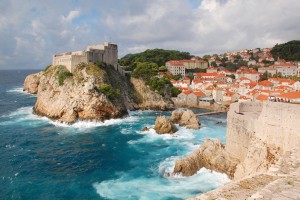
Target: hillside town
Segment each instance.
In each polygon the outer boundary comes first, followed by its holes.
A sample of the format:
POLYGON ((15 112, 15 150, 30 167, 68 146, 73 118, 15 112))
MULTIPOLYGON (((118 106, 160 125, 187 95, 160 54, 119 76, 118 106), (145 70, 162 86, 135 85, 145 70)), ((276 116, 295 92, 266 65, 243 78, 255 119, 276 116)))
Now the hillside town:
POLYGON ((245 49, 239 52, 227 52, 223 54, 210 56, 205 56, 201 59, 193 57, 191 60, 168 60, 165 65, 169 72, 159 72, 159 77, 165 74, 180 75, 182 79, 176 80, 172 79, 171 83, 182 92, 172 100, 178 106, 199 107, 203 107, 215 109, 225 108, 233 102, 254 101, 271 101, 291 103, 300 103, 300 62, 288 62, 280 58, 273 58, 271 52, 271 48, 265 48, 261 49, 258 48, 254 49, 245 49))

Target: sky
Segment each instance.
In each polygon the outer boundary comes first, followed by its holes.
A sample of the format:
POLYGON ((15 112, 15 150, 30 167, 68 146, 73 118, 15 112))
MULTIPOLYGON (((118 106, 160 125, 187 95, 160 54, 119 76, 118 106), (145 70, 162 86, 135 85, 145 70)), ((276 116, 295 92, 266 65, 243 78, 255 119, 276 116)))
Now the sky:
POLYGON ((277 43, 282 43, 292 40, 300 40, 300 0, 148 0, 34 0, 0 0, 1 11, 0 16, 0 69, 42 69, 51 64, 52 54, 71 51, 84 50, 89 44, 101 44, 107 41, 118 44, 120 58, 129 53, 137 53, 149 49, 157 48, 187 51, 194 55, 201 56, 207 54, 220 53, 260 47, 272 47, 277 43))

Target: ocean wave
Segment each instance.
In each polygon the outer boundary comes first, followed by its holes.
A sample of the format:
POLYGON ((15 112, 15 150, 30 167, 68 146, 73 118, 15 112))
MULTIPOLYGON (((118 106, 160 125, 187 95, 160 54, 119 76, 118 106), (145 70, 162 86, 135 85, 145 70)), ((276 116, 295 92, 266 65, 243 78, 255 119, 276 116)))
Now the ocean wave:
POLYGON ((99 183, 97 182, 92 185, 96 190, 99 195, 104 198, 115 199, 141 199, 145 200, 152 199, 164 199, 179 198, 183 199, 203 193, 222 185, 230 181, 225 174, 214 172, 203 168, 194 175, 189 177, 185 177, 178 175, 168 179, 163 178, 159 177, 134 177, 130 176, 125 173, 121 174, 120 178, 116 179, 103 181, 99 183))
POLYGON ((102 126, 108 126, 125 123, 129 123, 134 122, 138 120, 138 117, 134 116, 128 116, 124 118, 106 120, 103 122, 94 121, 90 120, 86 120, 78 121, 73 124, 68 124, 58 121, 54 121, 46 117, 33 114, 33 110, 32 107, 22 107, 11 113, 10 114, 1 116, 1 117, 5 117, 9 119, 9 120, 1 122, 0 124, 5 125, 10 125, 17 122, 30 122, 31 125, 39 123, 46 123, 51 124, 57 127, 70 128, 81 129, 85 129, 97 127, 102 126))
POLYGON ((112 119, 106 120, 103 122, 96 121, 92 120, 79 120, 77 121, 73 124, 68 124, 58 121, 51 121, 50 119, 50 123, 54 125, 59 127, 74 128, 91 128, 103 126, 108 126, 117 125, 125 123, 134 122, 138 120, 138 118, 137 117, 129 116, 128 117, 116 119, 112 119))
POLYGON ((12 88, 6 91, 8 93, 15 93, 23 95, 27 95, 32 97, 36 97, 36 94, 31 94, 27 92, 23 91, 23 87, 14 87, 16 88, 12 88))
POLYGON ((178 130, 176 133, 170 134, 157 134, 153 127, 149 126, 146 126, 150 129, 147 131, 136 131, 137 135, 138 134, 144 135, 144 137, 137 140, 131 141, 129 141, 130 144, 149 143, 154 142, 158 140, 166 140, 164 141, 173 140, 182 140, 180 141, 192 140, 196 137, 195 134, 196 134, 200 131, 199 130, 195 130, 187 129, 184 127, 179 127, 178 125, 178 130))

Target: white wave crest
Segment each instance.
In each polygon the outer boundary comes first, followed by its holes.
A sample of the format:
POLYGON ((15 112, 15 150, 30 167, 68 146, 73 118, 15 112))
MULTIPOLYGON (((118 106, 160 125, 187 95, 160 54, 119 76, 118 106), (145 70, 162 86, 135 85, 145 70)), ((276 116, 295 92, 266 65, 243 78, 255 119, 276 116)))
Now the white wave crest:
POLYGON ((94 183, 93 186, 101 197, 112 199, 140 199, 144 200, 153 199, 166 199, 179 198, 183 199, 197 195, 206 192, 226 183, 230 181, 225 174, 218 173, 210 171, 206 169, 200 169, 198 173, 192 176, 188 177, 179 176, 167 179, 160 177, 132 177, 125 174, 121 174, 121 177, 117 179, 103 181, 99 183, 94 183))
POLYGON ((1 122, 1 124, 6 125, 7 125, 19 122, 27 122, 31 124, 32 125, 38 123, 49 123, 57 127, 71 128, 80 129, 85 129, 102 126, 108 126, 120 124, 125 123, 129 123, 134 122, 138 120, 138 117, 134 116, 128 116, 124 118, 105 120, 104 122, 92 121, 84 120, 86 121, 78 121, 73 124, 70 125, 59 121, 53 121, 46 117, 43 117, 33 114, 33 110, 32 107, 22 107, 11 113, 7 115, 3 115, 2 117, 7 117, 11 120, 1 122))

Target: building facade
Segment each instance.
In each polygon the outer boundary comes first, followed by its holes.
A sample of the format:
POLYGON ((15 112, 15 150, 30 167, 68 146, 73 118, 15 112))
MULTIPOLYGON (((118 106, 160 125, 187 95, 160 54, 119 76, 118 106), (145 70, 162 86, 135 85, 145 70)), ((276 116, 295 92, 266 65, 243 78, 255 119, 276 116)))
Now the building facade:
POLYGON ((86 50, 82 51, 68 52, 60 54, 57 54, 53 55, 52 60, 52 64, 53 66, 57 65, 61 65, 66 66, 67 69, 71 72, 73 72, 76 66, 80 63, 84 63, 93 62, 91 63, 101 62, 115 66, 118 62, 118 47, 116 44, 108 43, 110 42, 106 42, 102 45, 92 45, 88 46, 86 50))

